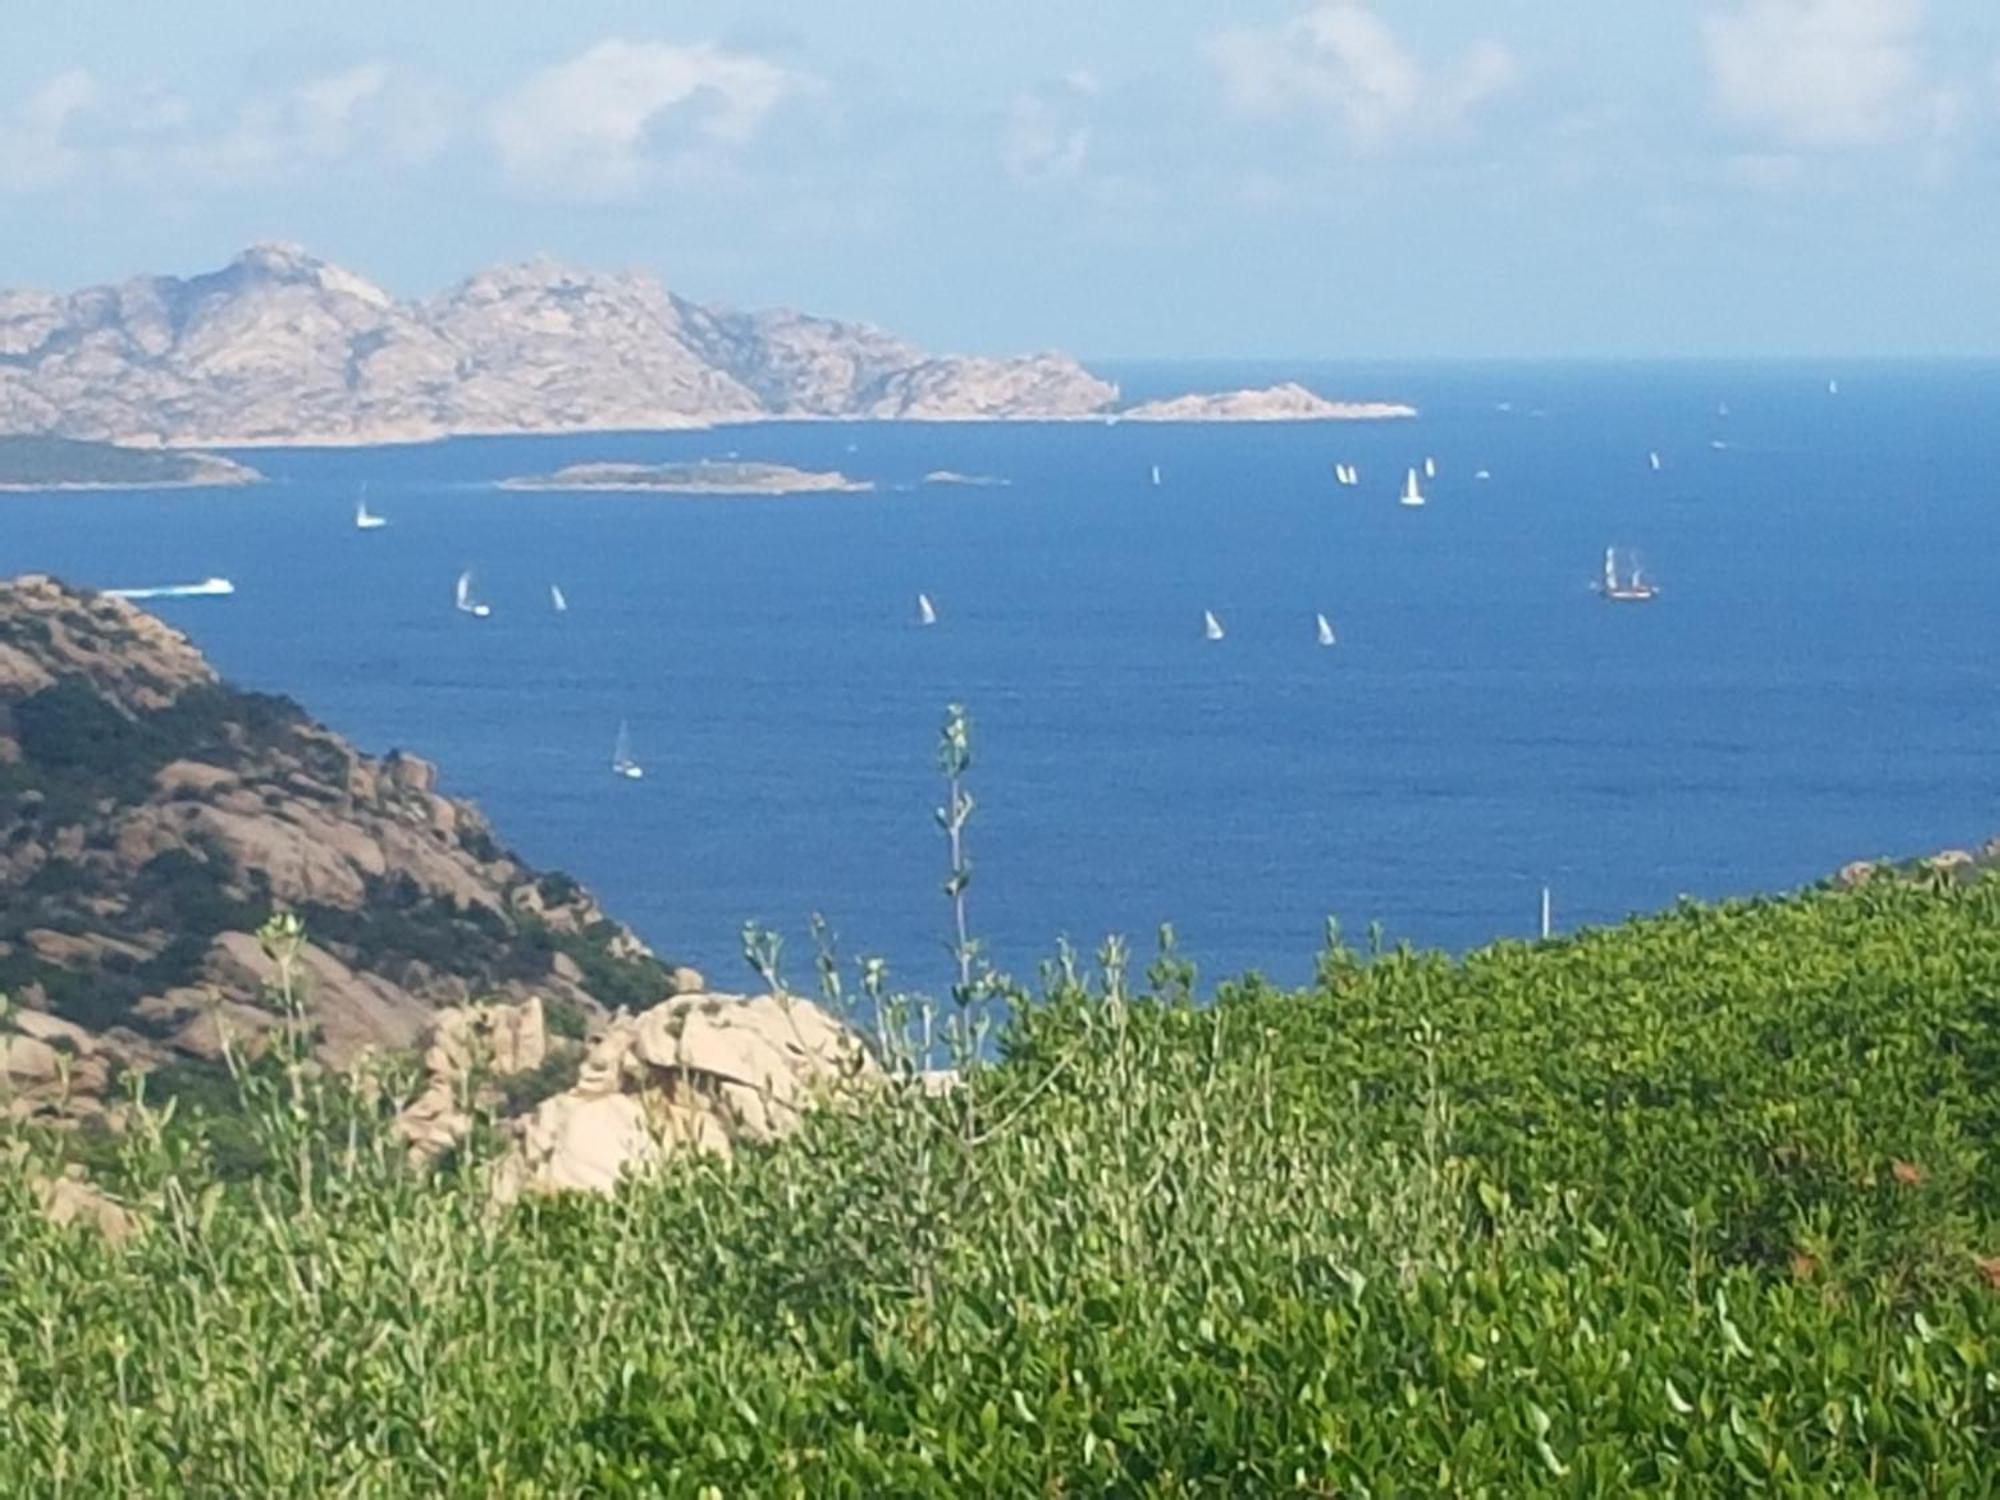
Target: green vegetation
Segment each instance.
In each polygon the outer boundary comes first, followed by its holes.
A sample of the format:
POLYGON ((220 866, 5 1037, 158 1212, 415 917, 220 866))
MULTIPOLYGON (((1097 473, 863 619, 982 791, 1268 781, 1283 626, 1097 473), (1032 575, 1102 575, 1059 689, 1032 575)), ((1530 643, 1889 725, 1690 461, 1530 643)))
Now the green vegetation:
MULTIPOLYGON (((1988 1495, 2000 1484, 2000 876, 1923 885, 1899 880, 1669 914, 1545 945, 1500 944, 1464 959, 1329 947, 1304 993, 1244 982, 1195 1005, 1187 966, 1164 950, 1138 993, 1115 943, 1089 977, 1065 954, 1030 1005, 975 975, 949 1009, 997 1023, 995 1056, 945 1095, 902 1084, 730 1163, 686 1160, 616 1196, 489 1208, 476 1151, 422 1182, 381 1130, 388 1103, 276 1062, 248 1076, 262 1175, 221 1185, 194 1132, 140 1126, 122 1144, 144 1231, 122 1246, 43 1223, 14 1172, 0 1190, 0 1494, 675 1495, 1988 1495)), ((924 1024, 870 984, 888 1036, 924 1024)))
POLYGON ((130 448, 108 443, 25 435, 0 437, 0 488, 123 487, 162 487, 195 484, 240 484, 261 478, 253 469, 213 455, 172 450, 130 448))

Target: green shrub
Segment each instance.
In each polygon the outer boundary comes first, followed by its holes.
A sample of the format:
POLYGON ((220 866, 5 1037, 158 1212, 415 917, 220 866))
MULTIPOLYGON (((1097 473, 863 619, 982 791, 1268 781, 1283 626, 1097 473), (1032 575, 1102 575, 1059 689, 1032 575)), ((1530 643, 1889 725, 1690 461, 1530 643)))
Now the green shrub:
POLYGON ((14 1175, 0 1187, 0 1493, 855 1495, 1988 1495, 2000 1485, 2000 1305, 2000 879, 1930 890, 1898 883, 1678 912, 1545 945, 1500 944, 1464 958, 1329 949, 1306 992, 1246 981, 1194 1006, 1167 961, 1162 996, 1127 994, 1122 954, 1089 993, 1062 973, 951 1094, 885 1086, 769 1148, 678 1161, 608 1200, 530 1201, 496 1215, 482 1171, 483 1137, 423 1183, 379 1127, 390 1111, 270 1061, 245 1128, 267 1157, 251 1182, 222 1182, 209 1154, 129 1131, 120 1165, 152 1225, 118 1248, 43 1223, 14 1175))

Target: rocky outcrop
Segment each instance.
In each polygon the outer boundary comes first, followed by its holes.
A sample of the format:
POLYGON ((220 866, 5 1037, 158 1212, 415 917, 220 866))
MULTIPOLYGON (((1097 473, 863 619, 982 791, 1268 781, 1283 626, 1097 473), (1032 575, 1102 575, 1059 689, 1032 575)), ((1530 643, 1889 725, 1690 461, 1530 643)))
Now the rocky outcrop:
POLYGON ((857 1036, 809 1001, 790 996, 698 994, 678 997, 635 1016, 619 1016, 590 1048, 573 1087, 544 1101, 518 1123, 516 1145, 500 1165, 495 1191, 504 1200, 526 1192, 611 1191, 624 1176, 683 1149, 728 1154, 735 1143, 769 1141, 791 1130, 811 1104, 880 1079, 880 1070, 857 1036))
POLYGON ((399 1113, 393 1128, 419 1162, 433 1162, 463 1141, 473 1126, 471 1111, 483 1087, 540 1069, 549 1057, 550 1045, 543 1007, 537 997, 520 1004, 484 1004, 444 1009, 432 1018, 429 1046, 424 1056, 425 1086, 418 1096, 399 1113))
POLYGON ((1123 420, 1170 422, 1249 422, 1339 420, 1374 420, 1415 417, 1416 408, 1398 403, 1329 401, 1298 383, 1286 383, 1262 389, 1247 389, 1207 395, 1196 394, 1144 403, 1128 409, 1121 414, 1123 420))
POLYGON ((183 637, 130 603, 29 576, 0 585, 0 987, 13 1006, 0 1020, 0 1106, 17 1113, 73 1115, 98 1108, 118 1070, 215 1061, 228 1043, 253 1052, 280 1019, 272 1000, 278 970, 255 933, 274 911, 298 913, 306 929, 295 967, 321 1060, 341 1067, 369 1050, 414 1047, 439 1011, 491 1000, 558 1007, 577 1029, 617 1007, 647 1007, 677 992, 674 973, 567 877, 531 870, 501 845, 475 807, 440 794, 436 769, 413 755, 365 756, 287 700, 229 689, 183 637))
POLYGON ((1117 390, 1059 354, 1024 359, 934 358, 873 328, 781 311, 744 313, 706 308, 675 296, 645 274, 598 274, 542 260, 480 272, 440 296, 409 303, 292 245, 258 245, 217 271, 189 278, 147 277, 65 295, 30 291, 0 292, 0 431, 165 444, 372 443, 420 440, 455 433, 649 429, 794 416, 1018 417, 1083 415, 1109 407, 1117 390))
POLYGON ((1881 860, 1856 860, 1844 865, 1832 878, 1832 885, 1842 889, 1855 889, 1878 878, 1953 882, 1974 879, 1984 872, 2000 868, 2000 838, 1993 838, 1976 849, 1947 849, 1922 858, 1897 861, 1881 860))

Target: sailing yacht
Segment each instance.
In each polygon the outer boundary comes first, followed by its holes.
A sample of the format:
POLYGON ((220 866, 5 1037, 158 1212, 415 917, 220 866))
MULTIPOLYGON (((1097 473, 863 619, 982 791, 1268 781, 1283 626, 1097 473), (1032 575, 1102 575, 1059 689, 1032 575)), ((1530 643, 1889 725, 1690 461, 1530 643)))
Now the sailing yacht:
POLYGON ((1159 487, 1162 483, 1162 471, 1158 464, 1151 465, 1150 477, 1152 486, 1159 487))
POLYGON ((356 502, 354 521, 355 528, 361 530, 371 530, 383 528, 388 524, 387 519, 369 511, 366 501, 366 486, 364 482, 356 502))
POLYGON ((937 620, 937 615, 932 602, 927 594, 921 593, 917 596, 917 605, 919 624, 925 626, 930 626, 935 624, 937 620))
POLYGON ((455 587, 455 608, 461 612, 480 618, 485 618, 491 615, 490 606, 482 602, 477 602, 472 598, 471 589, 473 574, 470 568, 460 574, 455 587))
POLYGON ((549 587, 550 599, 553 610, 558 613, 567 612, 569 606, 565 595, 560 586, 552 583, 549 587))
POLYGON ((1838 396, 1839 392, 1839 384, 1837 379, 1829 379, 1827 386, 1827 391, 1830 396, 1838 396))
POLYGON ((1660 472, 1662 468, 1662 462, 1660 454, 1656 451, 1651 451, 1648 456, 1650 468, 1654 472, 1660 472))
POLYGON ((1427 456, 1423 462, 1424 478, 1431 479, 1436 477, 1437 470, 1434 458, 1427 456))
POLYGON ((1318 644, 1323 647, 1329 647, 1336 644, 1336 638, 1333 628, 1325 615, 1321 613, 1316 616, 1316 633, 1318 644))
POLYGON ((1406 507, 1422 507, 1426 502, 1420 487, 1417 472, 1413 467, 1407 472, 1406 485, 1398 503, 1406 507))
POLYGON ((611 767, 614 774, 630 779, 641 779, 644 774, 643 768, 634 760, 631 751, 628 723, 621 720, 614 745, 611 767))
POLYGON ((1213 612, 1204 610, 1204 636, 1207 641, 1219 641, 1223 639, 1225 633, 1221 623, 1213 612))
POLYGON ((1658 587, 1644 578, 1636 560, 1629 575, 1621 580, 1618 571, 1615 548, 1606 547, 1600 593, 1606 600, 1616 602, 1649 602, 1657 597, 1658 587))

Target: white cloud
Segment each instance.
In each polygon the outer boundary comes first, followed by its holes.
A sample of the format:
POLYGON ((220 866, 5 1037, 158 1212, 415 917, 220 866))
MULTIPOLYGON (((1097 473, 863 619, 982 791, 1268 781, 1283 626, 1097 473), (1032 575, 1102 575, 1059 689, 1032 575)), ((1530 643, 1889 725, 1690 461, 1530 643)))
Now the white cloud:
POLYGON ((1707 15, 1701 25, 1716 106, 1723 118, 1789 148, 1818 149, 1866 146, 1902 139, 1928 128, 1932 106, 1926 97, 1919 49, 1925 17, 1924 0, 1747 0, 1735 10, 1707 15))
POLYGON ((1450 64, 1432 65, 1413 54, 1373 10, 1348 0, 1324 0, 1276 27, 1231 29, 1216 37, 1209 48, 1230 103, 1242 113, 1267 116, 1318 115, 1336 122, 1357 148, 1375 151, 1400 140, 1441 134, 1459 127, 1477 107, 1512 87, 1519 71, 1509 49, 1490 41, 1479 42, 1450 64))
POLYGON ((0 189, 33 192, 92 177, 120 186, 215 190, 260 186, 302 169, 353 161, 384 159, 404 163, 428 160, 445 147, 452 132, 451 108, 440 91, 373 61, 310 78, 289 89, 252 96, 224 113, 201 114, 183 96, 157 87, 115 92, 81 69, 56 75, 0 120, 0 189))
POLYGON ((528 185, 581 196, 614 197, 637 191, 666 171, 712 164, 753 139, 781 102, 812 87, 811 80, 756 55, 727 51, 710 44, 682 45, 609 40, 537 73, 491 111, 488 125, 506 171, 528 185))
POLYGON ((1058 82, 1019 92, 1011 103, 1000 147, 1002 164, 1010 179, 1028 185, 1072 180, 1083 174, 1093 135, 1087 107, 1101 90, 1094 74, 1078 69, 1058 82))
POLYGON ((39 87, 10 112, 0 116, 0 189, 33 190, 56 186, 70 179, 80 168, 82 157, 75 129, 99 103, 102 91, 91 73, 78 69, 57 74, 39 87))

